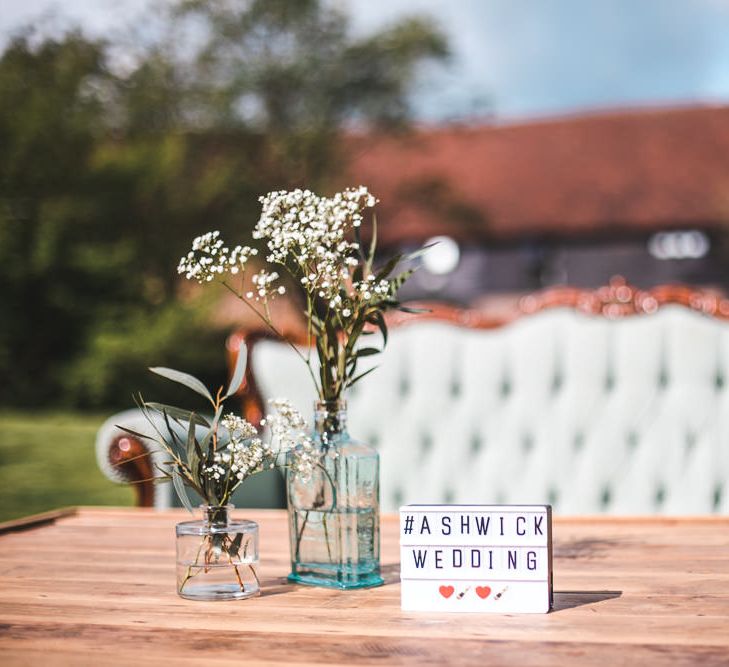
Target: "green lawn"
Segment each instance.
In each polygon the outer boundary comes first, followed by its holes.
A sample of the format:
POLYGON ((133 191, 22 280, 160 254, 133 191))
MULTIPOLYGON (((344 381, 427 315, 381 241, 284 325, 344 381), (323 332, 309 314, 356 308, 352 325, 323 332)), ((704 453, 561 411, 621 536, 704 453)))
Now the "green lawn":
POLYGON ((95 433, 106 417, 70 412, 59 413, 0 411, 0 521, 11 519, 60 507, 80 504, 95 505, 133 505, 133 489, 108 481, 97 467, 94 449, 95 433))

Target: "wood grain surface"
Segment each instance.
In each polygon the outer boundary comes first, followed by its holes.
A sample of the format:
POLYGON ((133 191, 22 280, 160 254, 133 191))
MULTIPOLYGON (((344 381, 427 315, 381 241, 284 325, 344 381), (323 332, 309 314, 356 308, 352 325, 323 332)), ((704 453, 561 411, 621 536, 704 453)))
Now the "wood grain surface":
POLYGON ((84 508, 43 518, 40 523, 13 524, 8 531, 0 527, 0 665, 343 665, 663 665, 729 665, 729 519, 554 519, 555 610, 548 615, 449 615, 400 612, 397 517, 382 518, 382 561, 386 585, 375 589, 347 592, 287 585, 288 553, 284 512, 239 510, 235 512, 260 522, 263 596, 251 600, 207 603, 182 600, 175 592, 174 524, 189 517, 182 511, 163 513, 145 509, 84 508))

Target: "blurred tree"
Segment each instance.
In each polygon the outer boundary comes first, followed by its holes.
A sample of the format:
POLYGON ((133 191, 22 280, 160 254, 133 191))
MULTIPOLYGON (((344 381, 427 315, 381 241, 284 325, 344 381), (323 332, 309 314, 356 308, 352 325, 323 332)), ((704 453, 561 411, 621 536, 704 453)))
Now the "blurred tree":
POLYGON ((185 0, 170 7, 157 38, 123 74, 115 70, 113 43, 88 39, 78 32, 36 41, 30 33, 12 41, 0 58, 0 378, 0 403, 18 405, 70 401, 83 405, 127 404, 131 388, 142 385, 144 365, 179 362, 205 378, 223 373, 222 332, 211 332, 195 305, 177 306, 176 260, 196 233, 218 227, 232 239, 241 238, 257 219, 258 195, 271 189, 301 185, 324 189, 343 159, 337 140, 342 131, 354 126, 404 127, 409 116, 408 95, 419 62, 446 56, 445 40, 429 22, 411 18, 365 39, 352 38, 345 15, 320 0, 185 0))
POLYGON ((247 127, 264 135, 274 177, 283 185, 316 184, 331 173, 332 163, 343 158, 336 151, 336 136, 344 126, 375 124, 393 128, 405 126, 410 114, 408 99, 417 67, 425 58, 443 58, 448 54, 445 39, 430 22, 421 18, 405 19, 377 34, 353 40, 346 15, 318 0, 254 0, 234 3, 227 0, 183 0, 173 10, 175 29, 169 38, 185 44, 185 52, 191 39, 181 41, 181 35, 194 36, 199 45, 185 63, 192 73, 191 94, 186 97, 192 104, 180 114, 194 124, 247 127))
POLYGON ((10 45, 0 61, 0 286, 0 378, 0 399, 5 403, 51 400, 59 387, 59 368, 82 351, 88 324, 97 315, 107 293, 116 302, 134 298, 134 280, 120 281, 116 269, 125 264, 134 248, 122 239, 113 239, 96 215, 96 193, 99 185, 88 167, 88 160, 104 131, 103 107, 96 96, 90 94, 90 82, 106 78, 104 46, 73 33, 58 41, 49 39, 33 49, 28 38, 19 38, 10 45))

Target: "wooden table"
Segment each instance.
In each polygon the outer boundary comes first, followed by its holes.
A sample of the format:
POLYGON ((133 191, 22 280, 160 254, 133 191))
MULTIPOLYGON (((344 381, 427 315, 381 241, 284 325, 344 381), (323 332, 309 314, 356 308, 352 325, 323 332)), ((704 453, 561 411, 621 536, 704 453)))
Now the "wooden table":
POLYGON ((729 519, 554 519, 555 610, 547 615, 404 614, 399 607, 397 518, 382 518, 384 587, 347 593, 285 584, 288 558, 284 513, 273 511, 240 511, 260 523, 263 596, 246 601, 208 603, 185 601, 175 593, 173 524, 189 516, 182 512, 156 513, 150 510, 82 508, 48 516, 33 524, 0 526, 0 665, 190 665, 313 664, 348 665, 395 664, 552 665, 729 665, 729 519))

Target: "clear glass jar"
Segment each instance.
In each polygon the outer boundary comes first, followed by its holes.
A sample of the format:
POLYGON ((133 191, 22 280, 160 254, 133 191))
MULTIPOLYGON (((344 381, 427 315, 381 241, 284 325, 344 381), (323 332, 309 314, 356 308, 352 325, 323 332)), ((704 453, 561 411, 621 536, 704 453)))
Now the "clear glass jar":
POLYGON ((313 439, 318 449, 319 465, 309 479, 302 479, 287 467, 287 493, 292 566, 288 579, 292 582, 343 589, 350 589, 375 586, 383 583, 380 573, 379 495, 379 455, 374 448, 350 438, 346 426, 346 403, 339 402, 316 402, 313 439))
POLYGON ((177 573, 177 589, 180 596, 188 599, 203 600, 243 599, 260 594, 260 585, 257 570, 259 555, 258 525, 251 521, 231 518, 232 505, 220 506, 202 505, 202 520, 181 522, 176 525, 177 573))

